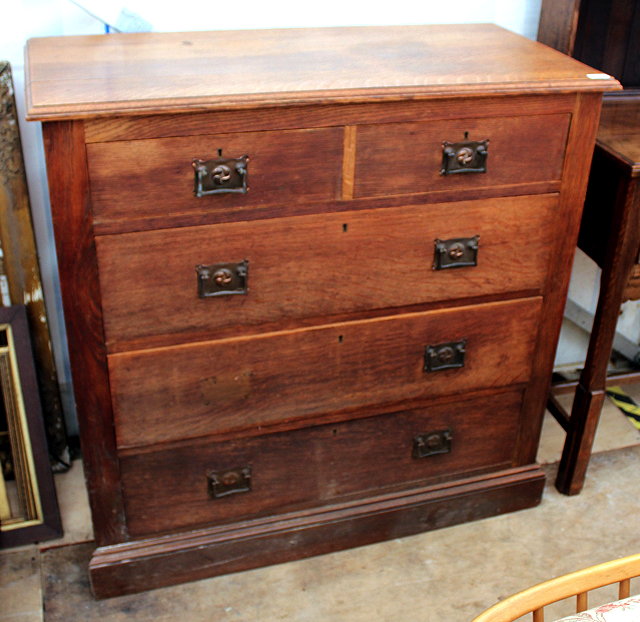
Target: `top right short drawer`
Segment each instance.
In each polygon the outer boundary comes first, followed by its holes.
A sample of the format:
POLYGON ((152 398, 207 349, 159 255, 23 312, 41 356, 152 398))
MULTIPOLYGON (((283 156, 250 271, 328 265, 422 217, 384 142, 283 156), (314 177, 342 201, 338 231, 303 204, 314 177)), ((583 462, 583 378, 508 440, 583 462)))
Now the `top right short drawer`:
POLYGON ((570 119, 569 113, 518 116, 499 118, 478 118, 370 125, 357 127, 354 198, 487 188, 560 181, 570 119), (457 172, 453 174, 443 174, 443 145, 445 141, 456 146, 467 141, 488 141, 485 164, 486 172, 457 172))

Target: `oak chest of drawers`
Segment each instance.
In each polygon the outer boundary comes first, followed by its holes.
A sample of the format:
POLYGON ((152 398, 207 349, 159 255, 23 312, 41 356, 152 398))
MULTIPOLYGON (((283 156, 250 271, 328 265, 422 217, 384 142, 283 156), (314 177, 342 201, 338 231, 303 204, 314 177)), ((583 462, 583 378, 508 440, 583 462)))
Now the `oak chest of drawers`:
POLYGON ((30 40, 27 52, 28 118, 42 120, 52 207, 85 465, 97 543, 90 570, 96 596, 108 596, 338 550, 531 506, 539 501, 544 481, 535 456, 603 90, 617 88, 617 82, 553 51, 491 25, 118 35, 30 40))

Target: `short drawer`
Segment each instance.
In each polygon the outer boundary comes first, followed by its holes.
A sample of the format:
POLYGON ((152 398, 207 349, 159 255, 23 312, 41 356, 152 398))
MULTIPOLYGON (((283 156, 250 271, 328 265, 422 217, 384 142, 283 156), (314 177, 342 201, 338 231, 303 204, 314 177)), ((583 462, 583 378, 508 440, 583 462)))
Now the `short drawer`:
POLYGON ((97 225, 112 224, 121 221, 153 218, 156 224, 169 217, 191 215, 195 218, 219 210, 227 211, 247 207, 268 205, 276 203, 289 205, 293 214, 302 196, 306 202, 336 198, 341 182, 343 133, 341 128, 254 132, 97 143, 87 145, 94 220, 97 225), (195 173, 192 164, 194 159, 209 161, 220 155, 226 158, 250 157, 246 167, 248 193, 232 192, 195 197, 195 173))
MULTIPOLYGON (((483 188, 559 180, 561 176, 570 118, 568 114, 515 116, 504 118, 483 118, 425 122, 364 125, 357 128, 354 198, 483 188), (443 174, 443 141, 457 145, 465 141, 488 141, 485 172, 457 172, 453 174, 443 174)), ((454 147, 453 160, 457 159, 460 147, 454 147)), ((475 162, 471 161, 468 168, 474 168, 475 162)))
POLYGON ((254 327, 264 323, 293 322, 300 319, 490 295, 502 295, 508 292, 540 293, 544 285, 548 258, 552 247, 557 203, 557 195, 538 195, 297 217, 293 218, 101 236, 97 242, 106 339, 110 350, 128 349, 128 342, 143 339, 181 336, 227 334, 238 327, 254 327), (210 275, 231 261, 244 266, 247 272, 242 292, 222 290, 221 295, 210 295, 215 289, 200 291, 197 265, 206 266, 210 275), (458 264, 448 256, 459 247, 443 251, 438 241, 455 239, 479 240, 474 262, 458 264), (435 269, 443 252, 447 261, 435 269))
POLYGON ((272 513, 296 510, 310 504, 317 505, 353 495, 379 494, 392 487, 396 488, 458 478, 462 474, 512 466, 522 395, 518 392, 508 392, 473 401, 469 400, 379 416, 348 422, 225 442, 201 442, 181 445, 168 450, 123 456, 120 461, 128 528, 131 535, 136 536, 272 513))
POLYGON ((132 447, 240 430, 259 429, 370 406, 460 393, 476 389, 500 387, 529 381, 541 304, 539 297, 327 325, 324 326, 110 355, 108 359, 118 446, 132 447))

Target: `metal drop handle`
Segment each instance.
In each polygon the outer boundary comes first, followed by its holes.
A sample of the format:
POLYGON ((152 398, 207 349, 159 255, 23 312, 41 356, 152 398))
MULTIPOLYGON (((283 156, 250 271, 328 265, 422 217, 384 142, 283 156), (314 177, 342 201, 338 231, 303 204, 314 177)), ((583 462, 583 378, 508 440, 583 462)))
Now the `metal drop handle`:
POLYGON ((412 457, 418 459, 431 456, 450 453, 452 449, 452 441, 453 435, 451 429, 447 428, 448 429, 433 431, 416 436, 413 440, 413 444, 412 457))
POLYGON ((473 161, 474 155, 474 151, 468 147, 463 147, 456 153, 456 158, 459 163, 463 165, 469 165, 473 161))

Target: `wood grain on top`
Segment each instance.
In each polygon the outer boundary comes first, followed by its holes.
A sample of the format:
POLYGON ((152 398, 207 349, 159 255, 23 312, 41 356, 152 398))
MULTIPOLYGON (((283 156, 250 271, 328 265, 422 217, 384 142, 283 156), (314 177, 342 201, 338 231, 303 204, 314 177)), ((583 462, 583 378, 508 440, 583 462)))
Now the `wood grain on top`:
POLYGON ((620 97, 605 102, 602 109, 601 122, 598 133, 598 144, 607 151, 613 154, 619 163, 624 163, 629 167, 631 176, 636 177, 640 175, 640 101, 634 97, 620 97))
POLYGON ((589 78, 596 71, 547 47, 490 24, 298 29, 179 33, 136 33, 30 39, 27 44, 26 61, 27 119, 36 120, 86 118, 112 114, 134 114, 215 109, 243 106, 343 102, 459 95, 613 90, 620 87, 614 78, 589 78))

